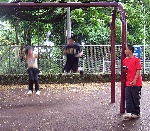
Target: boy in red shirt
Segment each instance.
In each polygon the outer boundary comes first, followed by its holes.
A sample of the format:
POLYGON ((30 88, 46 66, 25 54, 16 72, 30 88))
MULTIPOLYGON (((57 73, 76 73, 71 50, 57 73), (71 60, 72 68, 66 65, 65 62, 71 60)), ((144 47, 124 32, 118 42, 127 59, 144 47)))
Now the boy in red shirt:
POLYGON ((131 45, 127 45, 125 52, 126 56, 127 56, 123 61, 123 69, 126 74, 126 84, 125 93, 126 107, 126 111, 127 113, 123 115, 124 120, 125 119, 136 118, 140 117, 140 102, 141 94, 142 82, 142 78, 140 72, 141 68, 140 59, 133 55, 134 49, 135 48, 131 45))

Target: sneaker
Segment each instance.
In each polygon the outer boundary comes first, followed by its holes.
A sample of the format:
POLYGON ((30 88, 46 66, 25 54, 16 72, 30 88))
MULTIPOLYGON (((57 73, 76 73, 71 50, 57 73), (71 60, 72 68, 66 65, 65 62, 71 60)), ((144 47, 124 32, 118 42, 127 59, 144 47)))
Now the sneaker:
POLYGON ((38 89, 36 92, 36 95, 40 96, 40 91, 38 89))
POLYGON ((127 113, 123 115, 123 118, 126 119, 130 119, 132 117, 132 113, 127 113))
POLYGON ((140 115, 138 115, 130 113, 127 113, 123 115, 123 118, 126 119, 135 119, 140 117, 140 115))
POLYGON ((32 91, 30 89, 27 94, 29 96, 33 95, 32 94, 32 91))
POLYGON ((140 115, 132 114, 131 113, 131 118, 136 119, 136 118, 140 118, 140 115))

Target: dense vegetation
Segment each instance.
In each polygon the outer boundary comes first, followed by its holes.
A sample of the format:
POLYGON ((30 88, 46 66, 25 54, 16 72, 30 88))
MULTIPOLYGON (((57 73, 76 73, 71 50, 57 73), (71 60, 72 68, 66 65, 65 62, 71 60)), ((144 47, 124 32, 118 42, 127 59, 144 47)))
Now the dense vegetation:
MULTIPOLYGON (((4 8, 0 7, 1 12, 0 13, 0 63, 1 65, 0 74, 14 74, 25 73, 26 65, 24 61, 20 61, 20 57, 17 51, 14 57, 14 51, 18 50, 14 45, 24 46, 28 44, 37 45, 39 46, 48 44, 47 41, 55 44, 55 47, 53 49, 45 47, 40 47, 44 50, 41 56, 40 54, 39 65, 40 69, 43 74, 60 73, 62 69, 64 62, 62 54, 62 47, 58 45, 64 45, 66 42, 66 26, 67 8, 22 8, 4 8), (10 46, 4 46, 8 44, 10 46)), ((113 8, 97 8, 93 7, 89 8, 77 8, 71 7, 71 20, 72 30, 78 42, 84 41, 88 44, 106 45, 110 45, 110 27, 112 18, 112 14, 113 8)), ((124 3, 124 6, 126 11, 127 25, 127 42, 136 45, 143 45, 144 43, 148 45, 150 44, 150 13, 149 0, 119 0, 124 3)), ((116 25, 116 44, 121 45, 121 21, 120 14, 119 10, 117 14, 116 25)), ((100 67, 102 62, 102 56, 101 59, 93 62, 99 62, 98 68, 100 67)), ((77 1, 87 2, 87 0, 69 0, 73 2, 77 1)), ((149 48, 147 48, 146 53, 146 59, 149 55, 149 48)), ((52 1, 68 1, 66 0, 49 0, 52 1)), ((8 0, 0 0, 0 2, 8 2, 8 0)), ((117 56, 120 56, 120 51, 117 51, 117 56)), ((22 0, 28 2, 32 0, 22 0)), ((103 51, 110 55, 109 51, 107 52, 103 51)), ((143 58, 144 53, 141 53, 143 58)), ((103 0, 96 0, 99 1, 105 1, 103 0)), ((106 0, 109 1, 115 1, 113 0, 106 0)), ((42 1, 46 3, 46 0, 42 1)), ((97 1, 95 0, 89 0, 92 1, 97 1)), ((85 64, 87 62, 85 59, 85 64)), ((109 59, 109 57, 106 58, 109 59)))
MULTIPOLYGON (((66 13, 66 8, 51 8, 47 9, 42 9, 25 11, 22 13, 26 13, 26 17, 29 19, 24 19, 23 17, 19 17, 19 10, 14 15, 6 16, 2 14, 8 14, 12 10, 5 9, 0 12, 1 20, 7 22, 7 27, 2 25, 1 24, 0 41, 1 44, 10 44, 14 43, 18 45, 22 44, 26 45, 31 43, 35 45, 39 45, 43 44, 46 39, 48 39, 59 45, 63 45, 65 41, 66 13)), ((83 40, 87 42, 87 44, 110 44, 110 33, 111 15, 113 8, 97 8, 94 7, 90 8, 71 8, 71 12, 72 30, 74 34, 79 42, 83 40)), ((128 43, 137 44, 143 44, 145 38, 146 44, 150 44, 149 39, 150 41, 150 9, 149 4, 150 6, 149 0, 138 1, 134 2, 136 0, 123 0, 126 11, 127 19, 127 35, 128 43), (144 23, 145 25, 145 36, 144 33, 144 23)), ((118 14, 116 22, 117 23, 116 28, 116 39, 118 45, 121 41, 121 25, 120 14, 118 10, 118 14)), ((1 0, 1 2, 7 2, 7 0, 1 0)), ((79 0, 83 2, 88 0, 79 0)), ((73 1, 80 1, 78 0, 70 0, 73 1)), ((23 0, 26 1, 31 1, 29 0, 23 0)), ((59 1, 61 0, 54 0, 59 1)), ((96 1, 92 0, 90 1, 96 1)), ((98 1, 104 1, 100 0, 98 1)), ((112 1, 108 0, 106 1, 112 1)))

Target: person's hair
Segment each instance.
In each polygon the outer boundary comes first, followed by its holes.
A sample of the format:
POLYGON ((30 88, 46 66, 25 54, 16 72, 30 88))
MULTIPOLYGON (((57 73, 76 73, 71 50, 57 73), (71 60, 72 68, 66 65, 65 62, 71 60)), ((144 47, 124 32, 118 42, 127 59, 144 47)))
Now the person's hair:
POLYGON ((131 53, 134 53, 134 46, 129 44, 128 46, 127 44, 128 49, 133 52, 131 53))
POLYGON ((28 55, 28 51, 31 50, 33 51, 33 48, 31 46, 27 46, 25 49, 25 54, 28 55))

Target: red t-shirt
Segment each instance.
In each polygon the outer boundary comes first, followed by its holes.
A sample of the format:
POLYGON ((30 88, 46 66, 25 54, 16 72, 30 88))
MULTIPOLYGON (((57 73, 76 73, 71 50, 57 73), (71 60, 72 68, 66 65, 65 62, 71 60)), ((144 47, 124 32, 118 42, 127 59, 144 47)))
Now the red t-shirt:
MULTIPOLYGON (((130 58, 126 57, 123 61, 123 66, 127 66, 128 68, 126 75, 127 79, 126 77, 126 86, 132 86, 130 83, 131 82, 134 80, 136 73, 137 70, 141 70, 141 68, 140 59, 135 56, 132 58, 130 58)), ((136 79, 136 84, 134 86, 142 86, 142 78, 141 73, 138 77, 137 81, 136 79)))

